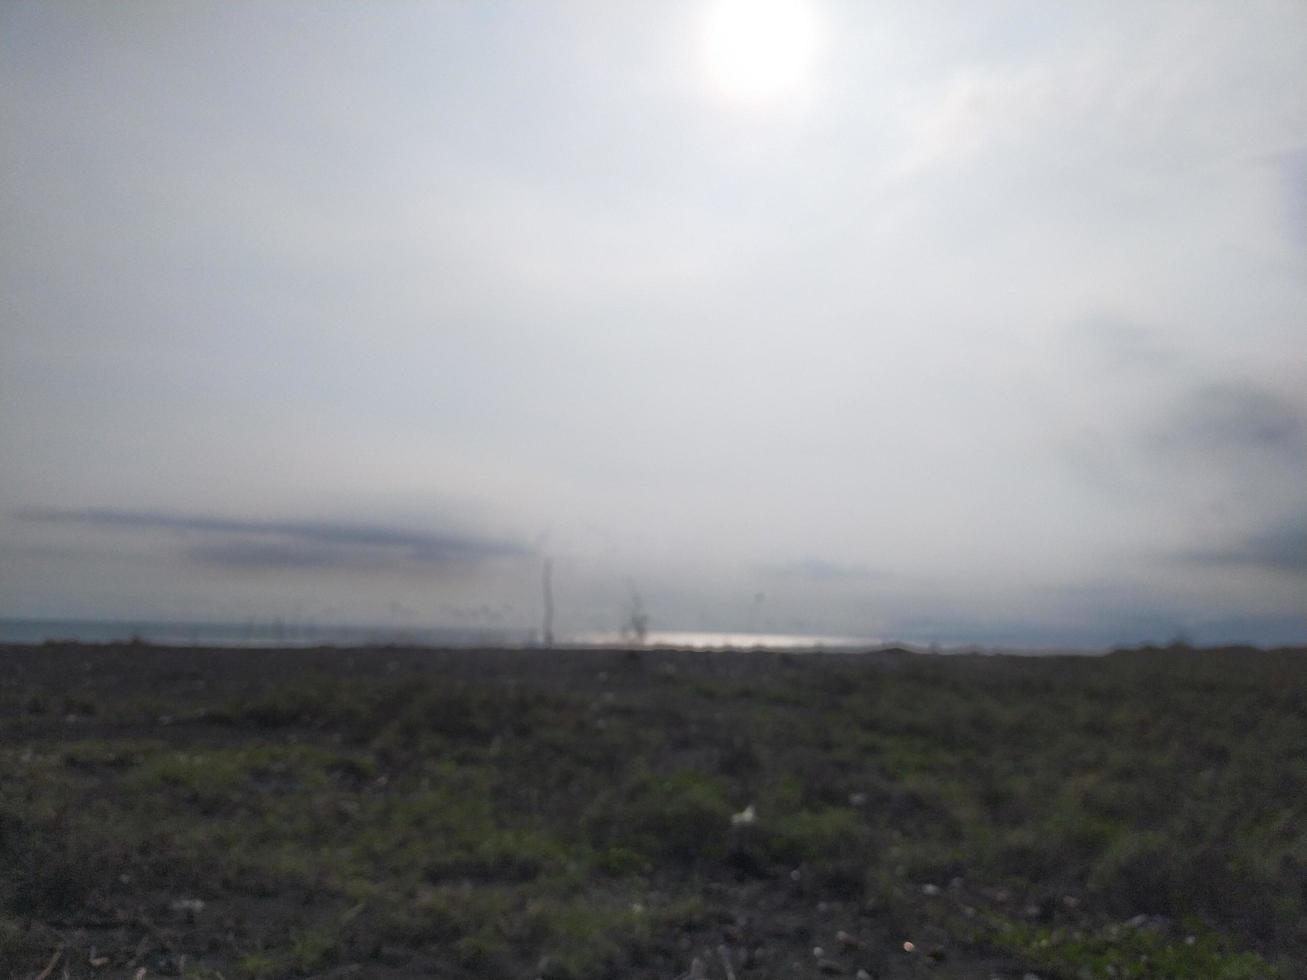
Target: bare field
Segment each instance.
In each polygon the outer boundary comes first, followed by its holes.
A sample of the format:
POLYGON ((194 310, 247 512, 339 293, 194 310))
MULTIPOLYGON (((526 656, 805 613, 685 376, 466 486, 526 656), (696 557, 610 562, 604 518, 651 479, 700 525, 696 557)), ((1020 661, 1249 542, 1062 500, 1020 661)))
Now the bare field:
POLYGON ((0 974, 6 976, 365 977, 716 977, 869 976, 875 978, 1290 978, 1307 972, 1307 651, 1149 649, 1085 658, 687 652, 350 649, 251 651, 50 645, 0 648, 0 974))

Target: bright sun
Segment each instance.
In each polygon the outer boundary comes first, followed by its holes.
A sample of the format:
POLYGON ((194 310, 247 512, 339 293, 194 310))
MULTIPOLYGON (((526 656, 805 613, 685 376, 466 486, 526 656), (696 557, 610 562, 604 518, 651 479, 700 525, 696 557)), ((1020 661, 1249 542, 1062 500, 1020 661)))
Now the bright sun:
POLYGON ((703 50, 707 71, 717 92, 730 98, 752 103, 766 102, 799 91, 806 81, 817 41, 817 25, 811 7, 802 0, 718 0, 708 12, 703 31, 703 50))

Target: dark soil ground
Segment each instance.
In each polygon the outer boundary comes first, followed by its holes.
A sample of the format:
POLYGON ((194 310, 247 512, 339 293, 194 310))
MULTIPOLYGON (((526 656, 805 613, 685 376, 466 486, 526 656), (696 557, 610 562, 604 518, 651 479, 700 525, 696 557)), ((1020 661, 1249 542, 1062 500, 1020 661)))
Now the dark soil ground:
POLYGON ((1247 978, 1307 976, 1307 651, 1126 650, 1103 658, 935 657, 892 651, 843 656, 657 651, 217 650, 52 645, 0 648, 0 977, 299 977, 738 978, 832 976, 887 978, 1247 978))

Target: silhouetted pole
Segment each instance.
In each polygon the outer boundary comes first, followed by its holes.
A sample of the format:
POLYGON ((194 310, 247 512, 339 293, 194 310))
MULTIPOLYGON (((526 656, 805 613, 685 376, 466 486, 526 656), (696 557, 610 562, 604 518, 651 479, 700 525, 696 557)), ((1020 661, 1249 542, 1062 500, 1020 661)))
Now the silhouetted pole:
POLYGON ((547 648, 552 647, 553 641, 553 625, 554 611, 552 587, 552 559, 546 558, 544 562, 542 580, 544 606, 543 645, 547 648))
MULTIPOLYGON (((648 629, 649 617, 644 609, 641 597, 635 588, 634 583, 630 581, 631 599, 630 611, 627 623, 637 645, 643 645, 648 629)), ((622 633, 626 632, 625 626, 622 633)))

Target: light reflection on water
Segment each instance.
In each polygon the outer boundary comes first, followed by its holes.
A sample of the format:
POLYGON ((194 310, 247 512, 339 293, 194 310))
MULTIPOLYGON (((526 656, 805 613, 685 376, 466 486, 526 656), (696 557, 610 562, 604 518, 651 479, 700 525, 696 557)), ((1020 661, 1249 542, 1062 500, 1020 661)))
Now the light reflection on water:
MULTIPOLYGON (((671 647, 697 649, 850 649, 877 646, 881 641, 876 638, 828 635, 734 632, 699 631, 649 631, 641 645, 648 647, 671 647)), ((615 632, 595 632, 578 635, 574 642, 584 645, 636 645, 632 635, 615 632)))
MULTIPOLYGON (((230 648, 270 648, 332 646, 362 648, 390 645, 433 648, 543 649, 538 630, 526 628, 466 628, 317 623, 310 621, 187 622, 75 620, 33 620, 0 618, 0 644, 40 644, 47 641, 73 641, 92 644, 123 643, 135 637, 158 646, 230 648)), ((559 635, 554 645, 558 648, 603 647, 628 647, 720 650, 859 651, 886 647, 887 640, 866 636, 708 631, 651 630, 639 644, 632 634, 613 630, 559 635)), ((896 639, 892 645, 917 653, 1000 653, 1029 656, 1106 653, 1104 649, 983 647, 963 642, 927 645, 896 639)))
MULTIPOLYGON (((195 622, 101 621, 97 619, 0 619, 0 643, 42 643, 48 640, 75 640, 79 643, 121 643, 133 638, 171 647, 314 647, 321 644, 348 647, 394 644, 424 647, 532 647, 540 642, 536 630, 458 629, 434 626, 371 626, 285 621, 229 623, 195 622)), ((691 649, 843 649, 876 646, 877 640, 856 636, 825 636, 771 632, 733 632, 657 630, 647 633, 643 647, 677 647, 691 649)), ((558 638, 558 647, 597 647, 625 647, 636 644, 632 635, 613 632, 587 632, 558 638)))
MULTIPOLYGON (((70 620, 22 620, 0 619, 0 643, 39 644, 46 641, 75 641, 85 643, 119 643, 135 638, 163 646, 273 647, 409 645, 439 647, 487 647, 514 648, 539 646, 539 634, 534 630, 378 626, 279 621, 234 623, 70 620)), ((598 631, 558 637, 557 646, 635 646, 698 649, 784 649, 799 650, 867 648, 879 642, 873 638, 825 635, 702 631, 650 631, 639 645, 631 634, 598 631)))

